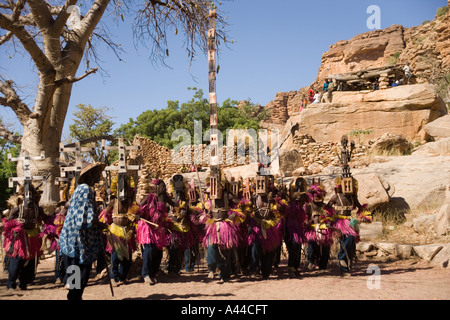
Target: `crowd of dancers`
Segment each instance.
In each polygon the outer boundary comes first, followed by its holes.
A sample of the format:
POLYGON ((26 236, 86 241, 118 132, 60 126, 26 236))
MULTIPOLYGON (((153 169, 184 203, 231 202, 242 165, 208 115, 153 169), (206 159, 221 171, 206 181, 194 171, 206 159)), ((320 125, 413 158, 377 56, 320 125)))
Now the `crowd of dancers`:
POLYGON ((370 222, 370 215, 359 202, 357 196, 357 181, 353 178, 337 178, 333 197, 325 204, 326 191, 320 180, 309 183, 304 177, 297 177, 288 185, 280 185, 272 176, 258 175, 251 179, 242 179, 226 176, 223 171, 208 177, 200 189, 201 184, 194 180, 187 181, 182 174, 175 174, 167 183, 160 179, 153 179, 154 191, 148 194, 139 202, 135 201, 135 185, 132 177, 121 173, 113 179, 107 193, 96 194, 94 187, 99 180, 105 164, 93 164, 83 169, 76 185, 57 206, 53 215, 46 215, 39 205, 39 192, 30 186, 26 194, 21 190, 15 206, 3 220, 4 237, 5 267, 8 272, 8 289, 16 289, 18 279, 20 289, 26 289, 35 277, 39 257, 44 248, 56 252, 55 277, 69 288, 68 299, 80 299, 95 260, 98 268, 107 267, 112 287, 126 282, 133 260, 133 253, 138 251, 142 260, 141 274, 144 284, 157 284, 164 250, 167 254, 167 273, 179 275, 182 268, 189 272, 193 272, 201 247, 206 254, 208 273, 207 278, 228 281, 233 273, 243 274, 253 277, 268 278, 279 256, 283 241, 287 250, 288 276, 299 277, 302 246, 306 252, 308 270, 327 270, 332 243, 339 243, 338 263, 342 275, 349 275, 356 251, 355 245, 359 240, 358 225, 362 222, 370 222), (69 266, 78 266, 81 277, 81 286, 71 287, 69 266))

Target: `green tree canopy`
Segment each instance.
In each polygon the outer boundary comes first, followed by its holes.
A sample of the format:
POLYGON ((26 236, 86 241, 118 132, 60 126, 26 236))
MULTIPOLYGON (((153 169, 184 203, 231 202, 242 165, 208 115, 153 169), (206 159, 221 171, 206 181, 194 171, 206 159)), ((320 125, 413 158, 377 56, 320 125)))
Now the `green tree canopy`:
MULTIPOLYGON (((204 96, 203 90, 195 88, 187 88, 194 91, 193 98, 189 101, 181 104, 177 101, 168 100, 166 108, 158 110, 148 110, 139 115, 136 120, 130 119, 128 123, 122 125, 115 131, 115 135, 124 137, 132 140, 136 134, 150 139, 167 148, 174 148, 181 141, 171 141, 172 133, 177 129, 186 129, 189 133, 192 140, 191 143, 195 141, 203 141, 198 137, 194 137, 195 129, 195 122, 202 124, 202 137, 210 127, 209 108, 209 102, 204 96)), ((266 119, 268 115, 263 109, 249 101, 241 104, 238 109, 239 102, 236 100, 227 99, 218 108, 219 128, 225 135, 226 129, 243 129, 245 128, 258 130, 260 121, 266 119)))
MULTIPOLYGON (((77 141, 81 141, 92 138, 110 135, 112 134, 112 128, 114 124, 112 117, 108 115, 109 108, 105 107, 99 108, 95 108, 90 105, 80 104, 76 106, 77 111, 72 114, 75 116, 74 123, 69 126, 69 136, 72 142, 77 141)), ((96 142, 96 150, 90 154, 94 161, 99 161, 103 155, 100 146, 100 141, 96 142)))
POLYGON ((9 188, 8 179, 17 175, 17 163, 8 161, 8 154, 11 154, 12 157, 17 157, 20 152, 20 144, 16 144, 9 142, 4 139, 0 139, 1 152, 0 155, 0 208, 2 211, 7 208, 7 201, 12 194, 13 190, 9 188))

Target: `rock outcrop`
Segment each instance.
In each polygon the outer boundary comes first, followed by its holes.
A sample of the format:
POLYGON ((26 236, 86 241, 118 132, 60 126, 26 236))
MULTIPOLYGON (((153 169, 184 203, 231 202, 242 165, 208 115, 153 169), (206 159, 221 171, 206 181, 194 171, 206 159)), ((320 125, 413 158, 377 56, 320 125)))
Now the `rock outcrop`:
POLYGON ((431 122, 426 125, 424 129, 427 134, 436 140, 438 140, 450 137, 450 115, 446 115, 442 117, 431 122))
POLYGON ((298 131, 302 134, 308 134, 315 140, 321 142, 329 141, 336 142, 340 141, 342 135, 360 130, 368 133, 360 137, 368 140, 380 137, 387 132, 400 135, 410 141, 422 141, 428 138, 424 126, 447 113, 446 106, 441 97, 437 93, 433 85, 427 84, 417 84, 415 85, 401 86, 385 90, 348 92, 333 92, 333 103, 321 103, 308 105, 303 111, 292 115, 286 125, 285 131, 298 124, 298 131))
POLYGON ((385 29, 372 31, 358 35, 349 40, 340 41, 330 46, 329 50, 323 54, 321 66, 318 71, 317 78, 313 84, 318 88, 330 75, 395 64, 404 65, 409 62, 419 83, 428 82, 433 82, 438 70, 450 70, 450 13, 446 14, 420 26, 406 28, 397 24, 385 29))
POLYGON ((381 180, 388 182, 392 189, 390 192, 390 201, 393 208, 408 209, 414 210, 414 209, 433 206, 440 207, 445 199, 447 186, 450 179, 450 171, 448 164, 450 160, 450 156, 437 156, 431 157, 414 154, 407 156, 381 157, 385 161, 375 162, 364 168, 351 170, 354 175, 377 174, 381 180))
POLYGON ((445 243, 443 244, 437 244, 415 245, 399 243, 383 242, 377 242, 365 241, 363 242, 359 242, 356 246, 356 250, 358 257, 365 259, 374 259, 384 261, 394 261, 404 259, 420 259, 429 262, 430 266, 434 266, 446 269, 449 268, 450 252, 450 245, 445 243))
POLYGON ((346 73, 351 71, 362 70, 375 67, 381 67, 389 64, 388 61, 396 52, 401 52, 405 47, 405 42, 404 37, 405 29, 400 25, 394 25, 386 29, 373 31, 360 34, 347 41, 347 40, 340 41, 330 46, 328 51, 323 54, 321 66, 319 68, 317 78, 313 84, 317 88, 321 88, 321 83, 331 75, 336 74, 346 73))
MULTIPOLYGON (((400 25, 394 25, 385 29, 372 31, 358 35, 349 40, 340 41, 330 46, 329 50, 323 54, 321 64, 316 78, 310 85, 321 92, 323 81, 333 75, 381 67, 396 65, 401 68, 408 62, 413 70, 413 83, 427 83, 436 84, 441 95, 448 99, 450 95, 443 85, 444 78, 450 71, 450 12, 442 16, 436 17, 433 21, 411 28, 406 28, 400 25)), ((296 91, 284 92, 278 92, 274 100, 269 103, 264 107, 271 113, 271 119, 262 124, 267 127, 271 124, 284 124, 288 118, 296 114, 300 109, 302 99, 307 93, 309 86, 296 91)), ((427 123, 421 123, 419 118, 419 122, 410 122, 410 126, 421 127, 427 123)), ((333 97, 333 103, 337 103, 335 99, 340 95, 336 93, 333 97)), ((367 101, 373 103, 381 102, 382 96, 378 101, 367 101)), ((392 92, 386 92, 386 99, 391 100, 387 96, 392 92)))

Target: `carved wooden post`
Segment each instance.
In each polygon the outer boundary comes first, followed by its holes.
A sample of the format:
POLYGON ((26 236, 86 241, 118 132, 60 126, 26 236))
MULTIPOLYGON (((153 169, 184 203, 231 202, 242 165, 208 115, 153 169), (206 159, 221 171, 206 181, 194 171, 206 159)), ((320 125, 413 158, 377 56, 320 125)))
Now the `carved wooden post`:
MULTIPOLYGON (((210 117, 210 175, 211 199, 214 200, 218 198, 219 194, 218 188, 220 187, 219 158, 219 149, 218 118, 217 102, 216 87, 216 42, 215 36, 216 30, 216 10, 212 8, 209 12, 208 48, 209 80, 209 95, 210 117)), ((212 205, 214 206, 214 201, 212 201, 212 205)))

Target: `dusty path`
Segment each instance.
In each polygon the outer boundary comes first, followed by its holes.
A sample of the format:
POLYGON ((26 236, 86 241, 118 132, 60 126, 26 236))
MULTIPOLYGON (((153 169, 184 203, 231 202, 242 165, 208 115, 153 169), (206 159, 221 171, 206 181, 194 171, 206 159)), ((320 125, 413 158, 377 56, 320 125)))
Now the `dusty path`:
MULTIPOLYGON (((280 266, 272 276, 266 280, 235 276, 229 282, 221 283, 215 280, 207 281, 206 265, 192 273, 183 272, 177 277, 162 275, 158 278, 159 282, 155 285, 151 286, 144 283, 139 276, 134 276, 125 284, 114 288, 114 297, 111 296, 109 285, 104 279, 97 280, 92 276, 83 296, 83 300, 139 300, 143 299, 158 300, 182 300, 186 299, 199 300, 314 300, 318 299, 359 300, 450 300, 450 270, 432 267, 422 260, 404 260, 386 263, 370 261, 359 261, 355 267, 352 277, 344 278, 340 277, 337 266, 332 263, 328 272, 321 274, 314 272, 302 272, 302 278, 292 279, 287 276, 286 260, 282 260, 280 266), (370 264, 379 267, 380 277, 376 278, 375 274, 367 271, 370 264)), ((25 291, 18 290, 12 291, 6 291, 6 273, 0 273, 0 300, 65 300, 67 292, 62 286, 54 283, 53 268, 54 258, 41 261, 38 267, 38 272, 35 282, 25 291)))

